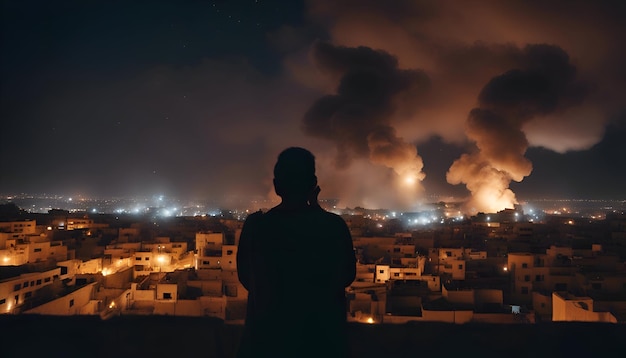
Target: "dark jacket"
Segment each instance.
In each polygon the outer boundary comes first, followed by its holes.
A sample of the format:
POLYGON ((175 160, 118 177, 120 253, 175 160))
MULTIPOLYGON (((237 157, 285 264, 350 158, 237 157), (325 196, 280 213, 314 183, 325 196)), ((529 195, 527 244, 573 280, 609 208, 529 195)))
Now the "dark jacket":
POLYGON ((239 279, 249 292, 245 328, 239 351, 239 357, 301 357, 312 356, 347 357, 346 308, 345 288, 355 279, 356 262, 351 236, 346 224, 341 217, 318 208, 309 207, 293 211, 283 210, 277 207, 265 214, 255 213, 246 220, 240 238, 237 259, 239 279))

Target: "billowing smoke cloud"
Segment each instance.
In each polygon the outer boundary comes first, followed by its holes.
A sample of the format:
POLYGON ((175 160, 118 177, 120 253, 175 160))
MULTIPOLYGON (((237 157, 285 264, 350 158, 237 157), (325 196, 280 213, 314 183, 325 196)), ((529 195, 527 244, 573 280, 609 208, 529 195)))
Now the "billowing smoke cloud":
MULTIPOLYGON (((418 154, 415 145, 407 142, 396 132, 393 123, 413 114, 420 104, 420 98, 429 88, 429 79, 423 72, 416 70, 399 70, 396 58, 383 51, 377 51, 364 46, 355 48, 336 46, 322 42, 316 42, 312 50, 312 58, 318 69, 337 83, 336 94, 327 95, 317 100, 304 116, 303 125, 305 133, 332 141, 337 151, 335 162, 336 168, 348 168, 355 158, 367 158, 374 164, 384 166, 393 170, 396 174, 396 182, 408 193, 415 194, 421 189, 420 182, 424 178, 422 158, 418 154)), ((404 204, 409 205, 414 196, 410 194, 404 204)))
MULTIPOLYGON (((619 1, 575 2, 560 0, 539 3, 520 0, 503 1, 436 1, 317 0, 309 2, 309 13, 312 20, 328 31, 329 41, 337 48, 369 48, 378 53, 386 53, 396 58, 400 71, 419 69, 428 76, 430 87, 425 95, 415 97, 423 102, 407 114, 408 120, 393 122, 394 135, 409 143, 423 143, 433 136, 438 136, 448 145, 474 148, 456 160, 446 175, 439 174, 436 180, 456 184, 464 183, 469 191, 468 206, 469 210, 496 211, 511 206, 518 201, 508 185, 513 181, 519 182, 532 173, 533 165, 524 155, 529 147, 542 147, 560 153, 587 150, 602 139, 606 126, 623 112, 626 94, 623 90, 626 55, 620 36, 626 29, 623 19, 626 8, 619 1)), ((320 88, 318 79, 303 67, 297 68, 292 60, 289 65, 308 86, 320 88)), ((429 176, 422 182, 428 195, 436 176, 428 172, 430 160, 440 159, 426 157, 424 171, 429 176)), ((342 154, 353 146, 342 140, 350 133, 335 140, 342 154)), ((318 105, 327 100, 337 105, 338 98, 319 100, 318 105)), ((441 187, 442 192, 456 188, 441 187)), ((329 110, 327 118, 335 114, 329 110)))
POLYGON ((467 120, 466 131, 468 138, 474 142, 477 150, 471 154, 464 154, 452 164, 447 175, 448 182, 452 184, 464 183, 473 195, 468 205, 471 211, 480 211, 493 212, 506 208, 512 208, 517 202, 514 194, 508 187, 511 180, 519 182, 532 172, 532 164, 523 156, 530 145, 523 130, 524 125, 535 118, 566 110, 570 107, 581 104, 588 92, 587 86, 576 78, 576 70, 569 60, 569 56, 559 47, 547 45, 528 45, 523 51, 522 56, 525 66, 521 69, 514 69, 495 77, 484 87, 479 96, 479 107, 471 110, 467 120))

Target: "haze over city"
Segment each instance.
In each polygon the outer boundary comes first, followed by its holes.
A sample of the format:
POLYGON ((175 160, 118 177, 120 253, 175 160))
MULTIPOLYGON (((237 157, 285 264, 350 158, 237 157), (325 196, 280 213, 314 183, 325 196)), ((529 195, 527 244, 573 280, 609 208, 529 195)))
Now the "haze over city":
POLYGON ((136 2, 132 1, 3 1, 2 15, 0 161, 4 167, 0 180, 0 194, 50 193, 67 197, 105 197, 156 196, 210 199, 224 205, 250 198, 275 199, 271 184, 273 164, 279 151, 288 146, 304 146, 317 156, 321 198, 336 199, 341 207, 414 209, 420 204, 452 198, 463 201, 465 212, 495 212, 532 198, 626 200, 626 91, 625 4, 619 1, 462 1, 249 1, 136 2))

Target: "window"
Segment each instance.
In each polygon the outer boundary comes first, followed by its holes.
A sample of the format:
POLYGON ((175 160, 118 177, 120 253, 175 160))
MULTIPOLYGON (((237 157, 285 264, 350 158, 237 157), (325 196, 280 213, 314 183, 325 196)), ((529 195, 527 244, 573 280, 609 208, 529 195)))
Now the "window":
POLYGON ((382 269, 380 270, 379 271, 380 274, 384 274, 385 272, 386 271, 382 269))
POLYGON ((40 252, 43 250, 40 248, 36 248, 35 247, 34 252, 40 252))
POLYGON ((203 265, 210 265, 210 261, 203 261, 203 263, 202 261, 203 265))
POLYGON ((400 248, 396 247, 394 247, 393 250, 394 253, 399 253, 400 252, 400 248))
POLYGON ((525 275, 524 277, 524 281, 527 282, 531 281, 530 280, 530 275, 525 275))
POLYGON ((541 282, 539 281, 544 281, 544 275, 536 275, 535 280, 536 281, 541 282))
POLYGON ((141 257, 136 257, 136 261, 141 261, 141 257))
POLYGON ((168 292, 169 293, 163 293, 163 299, 172 299, 172 294, 168 292))
POLYGON ((71 299, 69 302, 69 307, 73 307, 74 305, 74 299, 71 299))
POLYGON ((528 294, 528 287, 522 287, 521 290, 521 294, 528 294))
POLYGON ((14 284, 14 290, 12 291, 17 291, 21 289, 21 284, 16 284, 15 286, 14 284))
POLYGON ((6 298, 2 298, 4 299, 0 299, 0 305, 7 303, 6 302, 6 298))
POLYGON ((459 264, 458 267, 459 270, 462 270, 463 269, 463 265, 461 264, 459 264))
POLYGON ((145 259, 146 261, 150 259, 149 257, 145 257, 144 261, 145 259))
POLYGON ((233 250, 227 250, 227 255, 232 255, 233 254, 233 250))
POLYGON ((37 285, 41 285, 42 284, 42 280, 40 279, 39 278, 36 282, 37 285))
POLYGON ((34 281, 30 281, 30 285, 31 287, 35 285, 35 281, 33 280, 34 281))
POLYGON ((400 275, 400 273, 396 272, 395 274, 394 272, 394 277, 399 277, 400 275))
POLYGON ((24 288, 29 287, 29 282, 27 281, 23 283, 23 286, 24 288))
POLYGON ((61 268, 61 273, 62 275, 66 275, 68 272, 68 268, 63 266, 59 267, 61 268))
POLYGON ((44 283, 45 281, 46 283, 51 281, 51 279, 52 278, 48 277, 44 279, 44 283))
POLYGON ((528 264, 526 263, 522 263, 522 268, 528 268, 528 264))
POLYGON ((32 296, 32 292, 26 292, 24 296, 24 298, 30 298, 32 296))
POLYGON ((452 252, 450 251, 446 251, 446 256, 451 257, 452 257, 452 252))

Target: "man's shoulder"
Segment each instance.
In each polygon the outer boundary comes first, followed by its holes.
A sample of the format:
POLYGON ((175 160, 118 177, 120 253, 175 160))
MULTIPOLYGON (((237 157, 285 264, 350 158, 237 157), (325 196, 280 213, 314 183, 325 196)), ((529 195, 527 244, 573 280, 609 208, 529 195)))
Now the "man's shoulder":
POLYGON ((338 220, 343 221, 343 218, 340 216, 332 212, 322 209, 321 212, 326 216, 329 218, 331 218, 334 220, 338 220))
POLYGON ((338 225, 346 225, 345 220, 340 216, 334 213, 325 210, 321 210, 320 213, 321 219, 329 223, 332 223, 338 225))
POLYGON ((247 217, 244 224, 249 225, 255 224, 260 222, 264 216, 263 212, 259 210, 247 216, 247 217))

